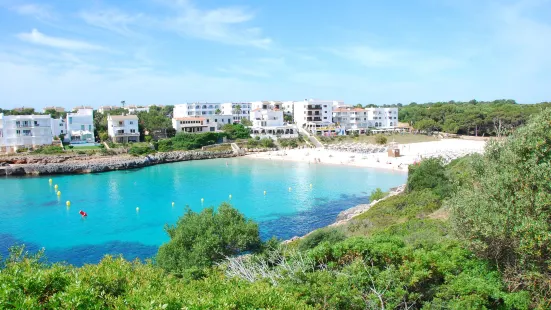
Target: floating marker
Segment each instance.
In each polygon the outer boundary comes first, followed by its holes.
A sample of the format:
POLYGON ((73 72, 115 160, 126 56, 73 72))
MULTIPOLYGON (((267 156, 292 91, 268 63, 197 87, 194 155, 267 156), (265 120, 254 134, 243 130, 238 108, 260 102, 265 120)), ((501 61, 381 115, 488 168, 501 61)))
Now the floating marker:
POLYGON ((66 206, 69 207, 70 207, 71 203, 70 201, 66 201, 66 206))
POLYGON ((57 196, 61 196, 61 191, 57 191, 57 196))
POLYGON ((50 184, 54 181, 50 178, 49 181, 50 184))
POLYGON ((205 202, 204 201, 204 198, 201 198, 201 203, 205 202))
POLYGON ((267 193, 267 191, 264 191, 264 195, 268 194, 267 193))
POLYGON ((54 189, 58 189, 58 185, 56 183, 54 186, 54 189))
POLYGON ((290 186, 288 190, 291 191, 292 189, 290 186))
POLYGON ((310 184, 310 188, 312 188, 312 186, 314 185, 310 184))
POLYGON ((232 195, 230 193, 229 197, 230 201, 232 199, 232 195))
POLYGON ((173 201, 172 203, 172 207, 174 207, 175 203, 173 201))
POLYGON ((139 212, 140 208, 138 207, 136 207, 136 212, 139 212))

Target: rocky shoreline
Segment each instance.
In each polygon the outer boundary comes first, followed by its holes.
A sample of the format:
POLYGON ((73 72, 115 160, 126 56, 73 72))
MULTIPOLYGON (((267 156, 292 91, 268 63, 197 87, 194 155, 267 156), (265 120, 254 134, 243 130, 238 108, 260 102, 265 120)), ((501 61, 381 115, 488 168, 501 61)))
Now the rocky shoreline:
POLYGON ((227 158, 239 156, 232 151, 221 151, 217 152, 201 151, 175 151, 171 152, 162 152, 145 156, 138 157, 127 155, 110 156, 92 155, 26 155, 6 156, 0 157, 0 176, 29 176, 63 174, 77 174, 102 172, 140 168, 160 164, 192 160, 197 160, 221 158, 227 158))

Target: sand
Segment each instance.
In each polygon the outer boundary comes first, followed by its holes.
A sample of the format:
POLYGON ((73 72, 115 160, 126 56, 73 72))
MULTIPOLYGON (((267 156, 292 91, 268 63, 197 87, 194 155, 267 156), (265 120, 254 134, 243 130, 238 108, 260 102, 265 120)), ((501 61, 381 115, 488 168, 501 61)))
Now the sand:
POLYGON ((398 145, 400 150, 401 156, 396 158, 389 157, 387 153, 364 154, 324 149, 320 148, 300 149, 284 150, 269 152, 246 155, 245 158, 284 161, 307 162, 311 164, 322 164, 343 165, 384 169, 407 173, 407 166, 425 158, 443 156, 446 160, 474 153, 482 153, 486 142, 482 141, 455 139, 443 139, 438 141, 404 144, 398 145))

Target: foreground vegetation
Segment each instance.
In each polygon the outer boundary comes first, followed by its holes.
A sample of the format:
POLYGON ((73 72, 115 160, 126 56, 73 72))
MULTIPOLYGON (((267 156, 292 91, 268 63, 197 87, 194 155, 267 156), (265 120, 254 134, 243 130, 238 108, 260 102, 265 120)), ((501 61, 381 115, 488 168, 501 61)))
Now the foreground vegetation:
POLYGON ((226 309, 257 308, 308 309, 549 309, 551 300, 550 288, 551 213, 549 209, 551 198, 551 111, 547 110, 505 141, 491 143, 484 155, 461 158, 445 166, 439 159, 430 159, 410 167, 406 190, 403 194, 386 198, 344 225, 322 229, 289 244, 279 244, 276 240, 260 241, 257 225, 226 204, 196 213, 188 209, 176 225, 165 227, 171 241, 160 247, 156 260, 128 262, 120 258, 106 257, 98 264, 78 268, 62 264, 47 265, 36 255, 25 254, 23 248, 13 248, 11 256, 3 260, 0 271, 0 308, 85 309, 117 308, 130 309, 160 309, 203 308, 226 309))

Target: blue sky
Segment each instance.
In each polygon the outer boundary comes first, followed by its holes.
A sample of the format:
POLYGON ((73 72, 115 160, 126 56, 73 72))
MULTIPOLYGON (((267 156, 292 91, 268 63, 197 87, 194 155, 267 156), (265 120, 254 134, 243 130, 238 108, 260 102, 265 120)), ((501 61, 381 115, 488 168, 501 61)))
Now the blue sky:
POLYGON ((129 104, 176 104, 191 101, 301 100, 307 98, 344 100, 348 103, 378 104, 457 100, 511 98, 523 103, 551 101, 551 2, 543 0, 452 0, 382 1, 348 0, 337 1, 313 0, 248 1, 242 0, 163 0, 77 1, 71 0, 39 1, 0 0, 0 107, 30 106, 39 108, 48 105, 71 107, 80 104, 97 106, 118 104, 123 99, 129 104))

